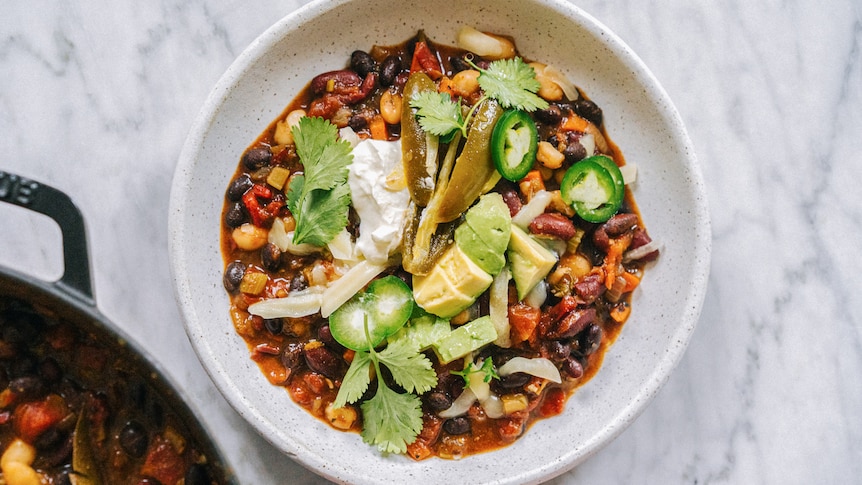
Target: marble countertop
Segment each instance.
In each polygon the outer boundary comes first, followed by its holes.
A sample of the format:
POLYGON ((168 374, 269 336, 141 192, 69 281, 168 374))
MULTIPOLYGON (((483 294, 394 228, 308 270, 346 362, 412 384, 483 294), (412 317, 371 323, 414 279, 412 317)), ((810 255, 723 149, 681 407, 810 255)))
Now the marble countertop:
MULTIPOLYGON (((551 483, 858 483, 862 470, 862 301, 854 296, 862 266, 856 252, 862 242, 862 199, 853 188, 862 172, 862 8, 857 0, 773 2, 667 0, 648 4, 626 0, 584 0, 576 3, 611 28, 642 57, 677 105, 697 151, 708 190, 714 240, 709 288, 699 325, 684 358, 662 391, 636 422, 588 462, 551 483)), ((167 244, 168 199, 174 167, 188 129, 212 86, 238 54, 274 21, 305 3, 297 0, 116 2, 45 0, 4 4, 0 25, 0 168, 52 185, 72 196, 86 217, 98 308, 165 363, 174 379, 187 391, 222 445, 235 451, 231 462, 242 483, 321 483, 320 479, 268 445, 221 398, 196 359, 182 327, 173 296, 167 244)), ((59 231, 46 219, 11 206, 1 206, 0 264, 51 280, 62 274, 59 231)))

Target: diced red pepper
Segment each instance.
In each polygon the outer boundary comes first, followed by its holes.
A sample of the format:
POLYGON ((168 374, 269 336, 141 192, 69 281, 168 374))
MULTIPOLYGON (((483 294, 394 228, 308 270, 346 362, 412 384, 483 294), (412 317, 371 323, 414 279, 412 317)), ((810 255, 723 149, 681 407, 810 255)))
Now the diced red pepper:
POLYGON ((64 399, 58 395, 54 394, 50 394, 40 401, 30 402, 23 403, 16 408, 13 418, 16 434, 22 438, 26 442, 31 443, 43 433, 55 425, 69 413, 64 399))
POLYGON ((174 484, 183 478, 186 465, 181 453, 174 447, 170 440, 160 434, 155 436, 149 450, 144 464, 141 469, 142 474, 156 479, 159 483, 166 484, 174 484))
POLYGON ((266 227, 271 223, 272 219, 276 214, 285 204, 284 199, 279 196, 274 196, 272 190, 265 186, 260 184, 254 184, 242 197, 243 203, 252 219, 253 224, 258 227, 266 227), (270 199, 264 206, 259 199, 270 199))
POLYGON ((564 408, 566 397, 565 392, 560 388, 556 387, 548 390, 542 403, 539 409, 539 414, 543 417, 549 417, 561 414, 564 408))
POLYGON ((424 72, 433 80, 437 80, 443 76, 441 65, 435 54, 431 51, 426 42, 420 41, 416 43, 411 65, 411 73, 416 72, 424 72))

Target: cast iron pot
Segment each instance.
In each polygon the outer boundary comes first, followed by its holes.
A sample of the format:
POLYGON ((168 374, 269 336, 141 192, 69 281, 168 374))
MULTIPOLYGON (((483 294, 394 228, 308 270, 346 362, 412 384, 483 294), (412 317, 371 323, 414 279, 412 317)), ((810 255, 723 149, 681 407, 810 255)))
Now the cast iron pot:
POLYGON ((99 312, 94 299, 84 221, 81 213, 67 195, 49 186, 0 170, 0 200, 46 215, 59 225, 62 235, 64 273, 57 282, 47 282, 5 267, 0 266, 0 299, 13 298, 61 316, 64 321, 71 323, 84 333, 92 335, 103 345, 108 345, 161 399, 186 427, 187 436, 207 458, 211 478, 219 484, 237 484, 236 479, 228 468, 222 454, 208 433, 178 392, 176 387, 153 357, 129 339, 127 335, 99 312))

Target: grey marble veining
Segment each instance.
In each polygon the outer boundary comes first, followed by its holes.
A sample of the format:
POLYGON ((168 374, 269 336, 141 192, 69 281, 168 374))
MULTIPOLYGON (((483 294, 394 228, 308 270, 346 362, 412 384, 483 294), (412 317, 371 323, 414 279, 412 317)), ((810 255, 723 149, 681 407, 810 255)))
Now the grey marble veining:
MULTIPOLYGON (((862 170, 862 4, 855 0, 743 2, 587 0, 576 3, 618 33, 644 60, 677 105, 696 148, 709 196, 714 240, 710 285, 700 323, 684 359, 656 399, 629 429, 583 465, 551 483, 858 483, 862 474, 862 326, 858 290, 862 268, 862 200, 857 191, 862 170)), ((218 2, 167 0, 160 2, 6 2, 0 21, 0 168, 48 183, 71 195, 87 218, 98 308, 164 361, 175 380, 187 390, 222 443, 234 452, 232 464, 243 483, 320 483, 318 478, 268 446, 220 397, 192 353, 173 300, 167 250, 167 206, 173 168, 188 129, 214 83, 243 48, 272 23, 305 1, 218 2)), ((0 263, 50 279, 62 273, 58 231, 46 220, 3 205, 0 263)))

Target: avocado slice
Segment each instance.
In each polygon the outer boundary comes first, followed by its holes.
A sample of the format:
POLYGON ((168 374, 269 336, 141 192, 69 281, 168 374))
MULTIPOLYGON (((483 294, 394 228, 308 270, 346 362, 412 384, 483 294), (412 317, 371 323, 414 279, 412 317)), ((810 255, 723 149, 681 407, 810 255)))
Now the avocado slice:
POLYGON ((441 363, 445 364, 462 357, 494 341, 497 337, 497 332, 489 316, 484 316, 463 325, 454 330, 444 337, 433 344, 433 347, 437 354, 441 363))
POLYGON ((427 276, 413 275, 413 290, 415 302, 423 309, 428 312, 443 318, 450 318, 470 306, 492 283, 493 277, 476 265, 457 245, 453 244, 443 255, 427 276))
POLYGON ((508 207, 499 193, 491 193, 482 196, 478 202, 466 212, 463 223, 455 231, 455 242, 478 266, 491 275, 497 275, 505 263, 504 254, 508 245, 511 232, 511 218, 508 207))
POLYGON ((545 278, 557 262, 555 255, 519 227, 513 225, 507 253, 516 287, 519 300, 523 299, 541 280, 545 278))

